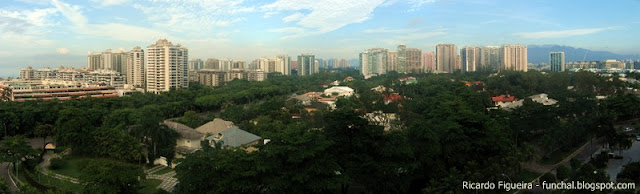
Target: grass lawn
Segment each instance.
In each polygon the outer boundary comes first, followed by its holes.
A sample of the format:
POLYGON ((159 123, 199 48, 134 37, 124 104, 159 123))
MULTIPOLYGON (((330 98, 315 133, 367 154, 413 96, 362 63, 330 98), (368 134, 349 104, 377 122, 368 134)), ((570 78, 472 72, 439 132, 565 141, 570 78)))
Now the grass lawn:
POLYGON ((79 184, 75 184, 67 181, 56 179, 56 178, 44 175, 38 172, 33 172, 37 174, 35 175, 35 179, 42 184, 46 184, 57 187, 61 189, 75 193, 81 193, 83 189, 83 186, 79 184))
POLYGON ((542 174, 525 170, 524 170, 518 174, 515 178, 514 181, 519 181, 530 182, 534 180, 536 178, 542 174))
POLYGON ((143 188, 140 191, 139 189, 139 193, 144 194, 151 194, 155 193, 158 189, 155 188, 163 182, 161 180, 153 179, 147 179, 140 183, 143 188))
POLYGON ((81 176, 81 168, 85 165, 87 164, 89 159, 85 158, 73 157, 68 157, 68 156, 62 159, 67 163, 62 167, 62 168, 54 170, 50 170, 52 171, 58 174, 59 174, 71 177, 77 178, 81 176))
POLYGON ((160 170, 152 173, 153 174, 161 175, 164 174, 168 173, 174 170, 168 167, 165 167, 160 170))
POLYGON ((577 145, 570 147, 561 149, 551 153, 547 157, 543 158, 539 161, 540 164, 549 165, 557 164, 557 163, 562 161, 563 159, 569 155, 574 152, 586 143, 587 142, 584 142, 577 145))

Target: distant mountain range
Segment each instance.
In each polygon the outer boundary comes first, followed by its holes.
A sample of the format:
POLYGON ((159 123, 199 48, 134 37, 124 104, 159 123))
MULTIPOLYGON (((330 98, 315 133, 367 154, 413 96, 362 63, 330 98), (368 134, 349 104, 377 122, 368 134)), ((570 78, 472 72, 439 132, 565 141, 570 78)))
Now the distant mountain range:
POLYGON ((528 63, 538 64, 544 62, 549 64, 549 53, 556 51, 563 51, 565 54, 565 62, 584 61, 597 61, 609 59, 615 59, 619 60, 626 59, 639 59, 640 57, 637 55, 623 55, 610 52, 606 51, 592 51, 587 49, 577 48, 567 46, 553 45, 528 45, 528 63))

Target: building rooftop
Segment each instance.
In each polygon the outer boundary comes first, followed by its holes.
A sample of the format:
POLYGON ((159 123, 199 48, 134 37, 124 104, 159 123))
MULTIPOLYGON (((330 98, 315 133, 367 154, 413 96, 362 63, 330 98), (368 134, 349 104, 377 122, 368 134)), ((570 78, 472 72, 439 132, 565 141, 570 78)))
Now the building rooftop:
POLYGON ((511 102, 516 101, 516 100, 515 96, 503 95, 498 96, 492 97, 492 101, 495 102, 511 102))
POLYGON ((208 141, 222 142, 222 146, 239 147, 261 139, 262 138, 258 136, 240 129, 234 126, 221 131, 217 134, 212 135, 206 138, 208 141))

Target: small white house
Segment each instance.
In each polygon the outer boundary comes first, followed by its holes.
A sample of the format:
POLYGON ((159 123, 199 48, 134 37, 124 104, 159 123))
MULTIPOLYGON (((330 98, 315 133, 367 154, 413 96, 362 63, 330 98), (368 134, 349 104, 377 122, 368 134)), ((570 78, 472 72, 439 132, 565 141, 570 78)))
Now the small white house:
POLYGON ((354 94, 354 90, 351 88, 344 86, 335 86, 324 90, 324 95, 329 96, 343 96, 348 97, 353 95, 354 94), (336 94, 338 95, 333 95, 336 94))

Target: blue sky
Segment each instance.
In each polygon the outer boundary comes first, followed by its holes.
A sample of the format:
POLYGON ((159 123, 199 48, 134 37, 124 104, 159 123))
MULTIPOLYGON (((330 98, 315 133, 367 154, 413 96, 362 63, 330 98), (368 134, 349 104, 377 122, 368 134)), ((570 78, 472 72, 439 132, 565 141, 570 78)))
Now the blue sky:
POLYGON ((237 0, 0 0, 0 76, 16 76, 18 70, 29 65, 34 67, 85 66, 87 52, 121 48, 128 50, 136 46, 146 47, 160 38, 167 38, 175 44, 181 44, 190 49, 190 58, 227 58, 247 60, 284 53, 293 56, 307 52, 316 54, 317 58, 357 58, 358 53, 368 48, 379 47, 394 49, 397 44, 404 43, 409 47, 433 51, 437 43, 453 43, 462 46, 468 45, 537 44, 555 44, 627 54, 640 54, 640 14, 635 13, 640 6, 640 0, 537 0, 533 1, 491 0, 462 1, 458 0, 237 0))

